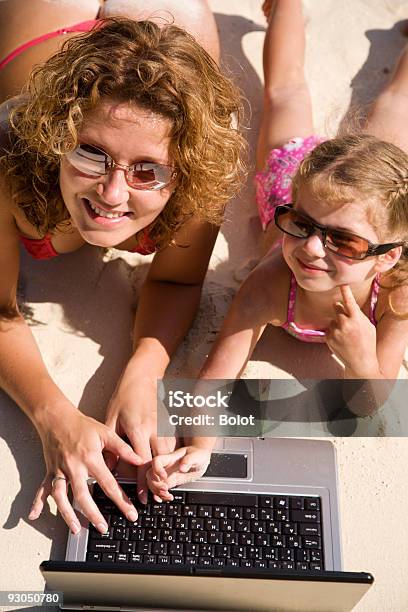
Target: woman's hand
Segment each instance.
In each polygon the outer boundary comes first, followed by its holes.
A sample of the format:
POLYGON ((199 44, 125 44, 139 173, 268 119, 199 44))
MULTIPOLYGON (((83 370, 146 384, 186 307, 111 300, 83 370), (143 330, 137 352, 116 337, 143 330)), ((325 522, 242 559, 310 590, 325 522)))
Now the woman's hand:
POLYGON ((344 285, 340 287, 343 301, 335 303, 336 316, 326 333, 326 340, 329 348, 344 364, 349 377, 360 378, 378 378, 380 374, 376 351, 376 329, 369 319, 361 310, 355 299, 349 285, 344 285))
POLYGON ((147 474, 147 479, 149 487, 152 491, 156 501, 172 501, 173 497, 169 490, 180 485, 200 478, 206 471, 211 459, 211 452, 213 445, 214 439, 210 439, 202 438, 199 442, 192 441, 191 445, 180 448, 171 453, 162 455, 155 457, 152 461, 151 467, 147 474))
POLYGON ((43 420, 37 427, 42 441, 47 472, 36 494, 29 516, 30 521, 36 519, 40 516, 47 498, 51 495, 54 499, 61 515, 74 534, 80 531, 80 524, 67 495, 68 483, 71 487, 74 498, 89 521, 102 533, 107 532, 107 525, 104 518, 91 496, 87 482, 89 477, 94 478, 106 494, 130 521, 137 521, 137 511, 113 476, 106 465, 102 452, 107 450, 136 466, 141 464, 141 460, 127 444, 115 433, 105 425, 83 414, 68 402, 60 411, 56 411, 43 420))
MULTIPOLYGON (((173 452, 176 446, 176 437, 157 437, 157 382, 144 379, 128 383, 125 377, 121 382, 107 410, 106 425, 121 436, 126 436, 137 455, 141 457, 142 463, 137 469, 136 479, 137 483, 137 493, 141 503, 147 503, 148 487, 146 480, 146 474, 151 465, 152 457, 173 452)), ((105 453, 105 460, 110 469, 114 469, 118 460, 118 453, 105 453)))

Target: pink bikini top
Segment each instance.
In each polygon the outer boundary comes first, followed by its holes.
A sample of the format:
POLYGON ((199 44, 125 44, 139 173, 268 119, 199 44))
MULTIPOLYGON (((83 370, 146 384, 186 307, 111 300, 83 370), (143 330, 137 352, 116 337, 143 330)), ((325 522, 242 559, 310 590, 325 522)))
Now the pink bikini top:
POLYGON ((91 30, 100 21, 96 20, 89 20, 60 29, 55 31, 41 35, 19 46, 5 57, 0 63, 0 70, 6 66, 10 62, 27 49, 52 38, 70 33, 79 32, 86 32, 91 30))
MULTIPOLYGON (((300 328, 295 323, 294 318, 296 298, 297 284, 295 277, 292 272, 291 279, 289 297, 288 303, 287 320, 281 327, 291 335, 300 340, 305 342, 324 343, 326 335, 324 331, 300 328)), ((370 303, 369 319, 376 327, 377 323, 375 317, 375 308, 378 300, 379 286, 378 278, 375 277, 372 284, 370 303)))
MULTIPOLYGON (((43 239, 31 239, 24 236, 20 235, 20 240, 29 254, 36 259, 43 260, 49 259, 60 255, 53 246, 51 240, 51 235, 47 234, 43 239)), ((155 244, 145 232, 139 245, 130 252, 138 253, 143 255, 147 255, 155 252, 155 244)))

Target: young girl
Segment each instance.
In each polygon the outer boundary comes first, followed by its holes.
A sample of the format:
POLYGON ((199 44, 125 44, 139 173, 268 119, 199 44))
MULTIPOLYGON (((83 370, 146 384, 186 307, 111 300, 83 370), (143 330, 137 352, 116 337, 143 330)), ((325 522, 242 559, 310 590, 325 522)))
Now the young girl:
MULTIPOLYGON (((2 109, 0 197, 0 384, 33 421, 42 441, 47 470, 29 517, 37 519, 49 494, 54 497, 61 515, 75 534, 80 526, 67 495, 68 482, 86 517, 104 533, 107 525, 88 492, 87 479, 91 474, 130 521, 136 518, 135 509, 106 466, 102 451, 110 451, 109 466, 119 457, 141 467, 138 474, 138 494, 143 502, 147 496, 145 477, 152 455, 174 449, 175 440, 156 438, 156 380, 163 376, 171 355, 190 327, 199 303, 202 284, 225 204, 242 180, 243 168, 240 158, 245 143, 232 124, 231 116, 241 111, 238 91, 217 67, 218 43, 214 19, 204 0, 193 0, 185 14, 174 0, 149 3, 149 11, 174 8, 180 24, 189 28, 208 47, 205 51, 188 32, 174 25, 120 18, 97 21, 89 12, 94 2, 75 12, 71 2, 0 2, 0 22, 5 30, 2 40, 2 83, 11 94, 15 91, 13 83, 6 82, 12 66, 15 80, 22 82, 26 53, 40 55, 67 38, 61 50, 35 69, 22 96, 6 102, 2 109), (156 252, 139 299, 134 331, 134 352, 122 375, 108 409, 106 426, 84 415, 64 395, 49 376, 29 328, 17 308, 16 291, 21 243, 34 258, 43 259, 78 250, 84 243, 146 254, 156 252), (128 436, 129 445, 116 435, 128 436), (14 44, 7 52, 4 41, 14 44)), ((145 4, 134 0, 129 5, 132 18, 145 4)))
MULTIPOLYGON (((303 74, 304 48, 304 25, 300 0, 279 0, 263 3, 269 20, 264 46, 265 92, 263 116, 257 154, 257 202, 263 227, 271 248, 237 293, 219 335, 200 376, 206 379, 230 379, 239 377, 267 325, 278 326, 302 342, 319 342, 327 346, 327 356, 334 355, 344 366, 344 378, 385 380, 397 377, 408 340, 408 269, 407 261, 408 223, 408 48, 402 55, 390 82, 375 102, 362 133, 325 140, 314 135, 309 92, 303 74)), ((190 466, 194 466, 194 474, 203 474, 214 440, 202 438, 198 448, 196 443, 154 460, 151 473, 152 487, 165 499, 169 499, 168 487, 188 480, 190 466)), ((357 401, 352 408, 358 414, 367 414, 357 401)))

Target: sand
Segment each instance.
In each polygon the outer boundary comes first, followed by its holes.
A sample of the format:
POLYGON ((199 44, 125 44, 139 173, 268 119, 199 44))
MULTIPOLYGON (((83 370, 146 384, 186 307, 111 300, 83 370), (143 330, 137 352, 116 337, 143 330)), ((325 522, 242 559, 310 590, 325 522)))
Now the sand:
MULTIPOLYGON (((139 289, 147 269, 149 258, 112 250, 105 252, 85 246, 81 251, 49 262, 34 262, 23 253, 20 295, 33 331, 52 376, 69 398, 86 413, 102 419, 107 402, 130 350, 130 328, 139 289)), ((408 607, 405 564, 408 557, 408 529, 405 515, 408 499, 405 485, 408 444, 406 439, 395 437, 408 430, 401 407, 392 402, 377 418, 355 420, 349 432, 353 437, 334 438, 338 454, 344 569, 352 571, 370 571, 375 577, 375 585, 356 608, 357 612, 401 612, 408 607)), ((332 134, 351 103, 367 103, 382 86, 404 42, 400 30, 401 22, 407 15, 403 0, 328 0, 317 2, 305 2, 307 18, 307 75, 311 83, 317 133, 332 134)), ((1 534, 0 589, 42 590, 44 585, 38 566, 43 559, 63 559, 67 530, 52 504, 37 522, 27 521, 30 504, 44 471, 40 442, 31 424, 10 399, 0 394, 1 534)), ((230 204, 227 218, 219 234, 204 289, 200 311, 188 336, 174 357, 168 373, 179 376, 195 376, 206 356, 238 285, 233 272, 244 261, 258 253, 261 230, 255 213, 251 179, 240 197, 230 204)), ((224 63, 234 75, 246 95, 250 112, 247 135, 253 152, 261 111, 262 89, 261 55, 265 24, 258 0, 210 0, 220 32, 224 63)), ((243 374, 248 378, 310 379, 319 376, 331 376, 335 367, 323 347, 296 347, 297 343, 278 330, 272 330, 262 343, 243 374)), ((323 420, 307 432, 318 437, 332 433, 323 420)), ((285 422, 277 433, 296 436, 296 428, 285 422)))

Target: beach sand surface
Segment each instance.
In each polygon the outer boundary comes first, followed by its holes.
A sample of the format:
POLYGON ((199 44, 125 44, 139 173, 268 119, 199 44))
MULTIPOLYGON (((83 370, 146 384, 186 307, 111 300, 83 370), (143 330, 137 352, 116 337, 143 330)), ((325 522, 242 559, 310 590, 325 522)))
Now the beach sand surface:
MULTIPOLYGON (((35 262, 23 253, 19 297, 52 377, 68 397, 86 413, 102 420, 106 406, 131 347, 131 326, 139 289, 147 270, 149 258, 113 250, 103 251, 86 246, 76 253, 45 262, 35 262)), ((375 584, 355 609, 359 612, 402 612, 408 608, 408 589, 406 581, 408 542, 406 468, 408 461, 408 440, 397 435, 408 432, 407 418, 397 400, 371 419, 354 419, 345 436, 333 438, 338 458, 344 570, 367 571, 375 576, 375 584)), ((367 104, 381 88, 406 40, 400 32, 403 19, 408 16, 404 0, 309 0, 304 3, 307 20, 307 76, 311 84, 316 132, 332 136, 349 106, 367 104)), ((38 567, 42 560, 63 558, 67 532, 52 500, 40 519, 32 523, 27 520, 32 499, 44 473, 41 443, 29 421, 9 398, 0 393, 0 460, 1 470, 0 523, 1 529, 0 590, 43 590, 44 583, 38 567)), ((229 205, 227 219, 221 228, 204 288, 200 310, 191 331, 174 356, 169 371, 170 376, 194 377, 205 359, 238 285, 233 275, 241 264, 259 253, 260 227, 256 214, 251 176, 240 196, 229 205)), ((248 115, 246 133, 253 157, 262 104, 262 45, 266 25, 257 0, 210 0, 220 32, 223 62, 246 94, 248 115)), ((301 380, 334 376, 337 368, 325 347, 301 345, 280 330, 268 330, 244 372, 244 378, 278 379, 301 380)), ((323 419, 305 433, 318 437, 334 433, 323 419)), ((281 435, 302 435, 298 424, 286 422, 276 432, 281 435)))

